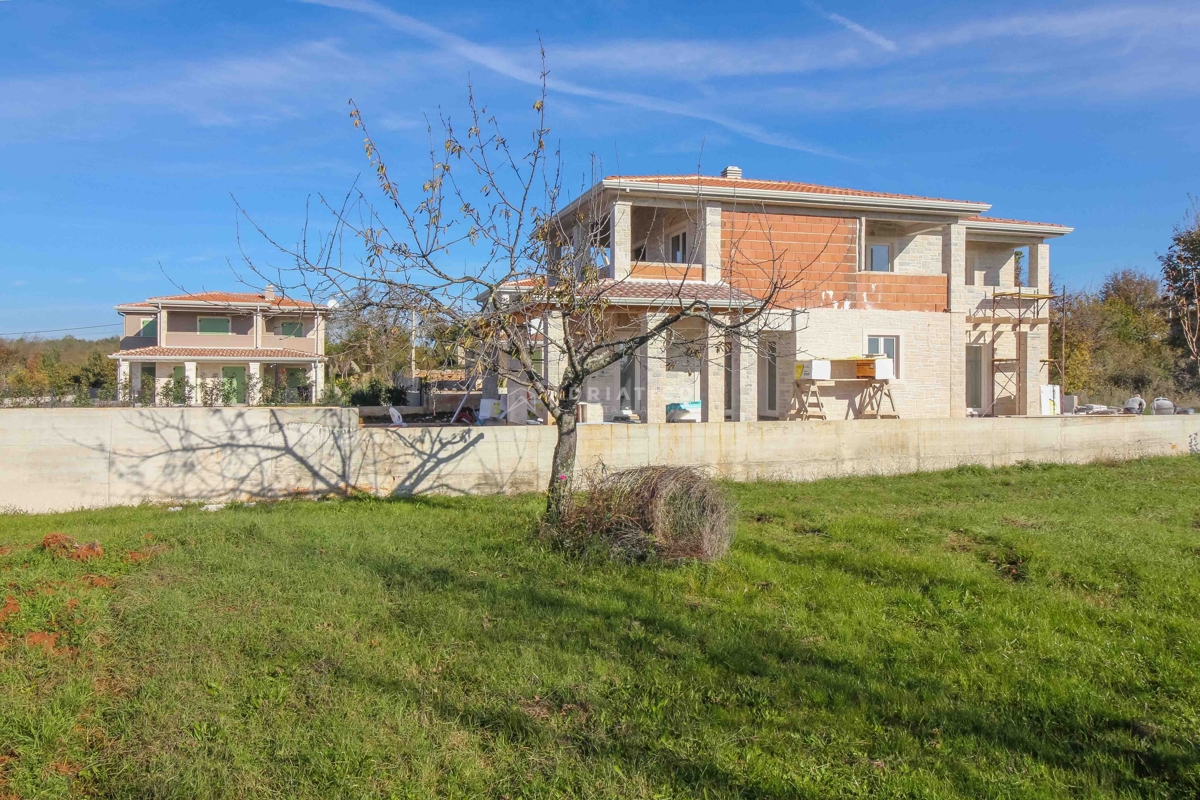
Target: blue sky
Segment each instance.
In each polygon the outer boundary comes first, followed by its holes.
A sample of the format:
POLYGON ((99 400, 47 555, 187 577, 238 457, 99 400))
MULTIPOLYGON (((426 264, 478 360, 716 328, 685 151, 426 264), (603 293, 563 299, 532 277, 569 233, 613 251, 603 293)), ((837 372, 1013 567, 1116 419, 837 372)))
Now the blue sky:
POLYGON ((565 157, 569 187, 580 186, 595 152, 607 173, 714 172, 737 163, 746 175, 991 202, 993 215, 1073 224, 1076 233, 1052 245, 1052 270, 1071 287, 1094 285, 1113 267, 1151 268, 1200 183, 1200 3, 1150 3, 759 2, 402 3, 395 0, 209 0, 203 3, 150 0, 0 0, 0 333, 112 323, 114 303, 175 291, 234 287, 238 252, 233 196, 280 239, 295 238, 310 194, 343 192, 366 168, 359 136, 348 122, 347 98, 354 98, 384 149, 394 181, 417 186, 427 145, 424 114, 461 116, 468 79, 509 131, 528 129, 540 33, 551 67, 550 121, 565 157))

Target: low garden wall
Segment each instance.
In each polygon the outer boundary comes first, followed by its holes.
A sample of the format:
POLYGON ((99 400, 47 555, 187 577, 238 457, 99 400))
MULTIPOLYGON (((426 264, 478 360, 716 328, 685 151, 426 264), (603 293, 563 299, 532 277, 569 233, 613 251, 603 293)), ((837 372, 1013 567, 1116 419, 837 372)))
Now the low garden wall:
MULTIPOLYGON (((36 512, 147 502, 220 501, 343 492, 349 488, 385 495, 491 493, 541 490, 548 480, 555 433, 551 428, 533 426, 384 429, 360 427, 357 410, 334 408, 121 408, 113 409, 0 409, 0 509, 36 512)), ((1200 452, 1200 415, 1165 417, 1077 417, 826 421, 640 425, 585 425, 580 428, 579 465, 583 469, 601 462, 613 468, 661 463, 702 465, 729 479, 810 480, 834 476, 916 472, 972 464, 996 466, 1026 461, 1078 462, 1200 452)))

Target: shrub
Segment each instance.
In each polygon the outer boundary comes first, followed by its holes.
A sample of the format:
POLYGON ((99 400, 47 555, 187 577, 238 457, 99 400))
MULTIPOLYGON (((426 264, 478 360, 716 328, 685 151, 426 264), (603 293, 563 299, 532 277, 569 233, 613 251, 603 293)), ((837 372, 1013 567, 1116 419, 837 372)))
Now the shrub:
POLYGON ((548 531, 553 540, 570 549, 584 551, 603 549, 612 557, 633 561, 653 559, 674 562, 685 560, 717 560, 727 552, 734 537, 736 508, 721 487, 702 471, 689 467, 652 466, 611 473, 598 473, 584 478, 584 490, 571 507, 548 531))
POLYGON ((384 384, 378 377, 372 376, 367 384, 356 389, 350 394, 350 406, 372 406, 395 405, 402 406, 407 404, 407 392, 406 388, 384 384))

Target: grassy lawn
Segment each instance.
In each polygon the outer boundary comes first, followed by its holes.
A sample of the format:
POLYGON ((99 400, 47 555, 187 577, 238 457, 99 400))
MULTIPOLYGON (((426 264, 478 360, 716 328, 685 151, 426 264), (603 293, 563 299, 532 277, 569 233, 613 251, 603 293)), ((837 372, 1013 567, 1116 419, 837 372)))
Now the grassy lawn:
POLYGON ((529 538, 541 502, 537 497, 279 503, 221 510, 136 508, 41 516, 0 516, 0 562, 8 600, 0 612, 0 797, 787 797, 1195 797, 1200 780, 1200 457, 1109 465, 962 470, 913 477, 733 486, 742 519, 732 554, 721 564, 653 568, 570 561, 529 538), (55 557, 35 546, 52 531, 104 545, 104 557, 85 562, 55 557))

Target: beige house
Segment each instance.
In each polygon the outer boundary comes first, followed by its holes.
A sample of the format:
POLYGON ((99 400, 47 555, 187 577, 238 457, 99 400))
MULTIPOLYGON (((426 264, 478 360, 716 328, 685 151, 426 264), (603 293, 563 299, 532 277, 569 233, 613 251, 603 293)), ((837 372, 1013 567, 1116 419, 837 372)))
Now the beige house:
POLYGON ((324 388, 325 334, 327 309, 312 303, 279 296, 270 285, 261 293, 208 292, 157 297, 115 307, 125 322, 119 351, 109 356, 117 361, 119 385, 131 384, 135 395, 141 394, 150 380, 157 388, 169 379, 196 387, 207 381, 230 381, 235 388, 237 402, 258 402, 257 391, 265 383, 294 388, 303 399, 320 398, 324 388))
MULTIPOLYGON (((788 288, 776 297, 769 324, 752 349, 706 336, 701 322, 687 319, 680 340, 704 342, 704 352, 672 352, 672 340, 653 341, 639 358, 593 377, 581 399, 603 409, 603 418, 664 422, 673 404, 698 404, 703 421, 819 417, 838 419, 891 414, 878 400, 884 389, 901 418, 1039 414, 1044 410, 1043 387, 1056 382, 1060 373, 1049 351, 1050 241, 1073 230, 1061 225, 984 216, 988 203, 855 190, 793 182, 747 179, 733 166, 718 175, 615 176, 598 182, 559 217, 565 221, 588 218, 578 203, 599 210, 609 256, 605 278, 611 310, 630 326, 644 326, 678 298, 709 297, 715 308, 746 309, 746 297, 762 297, 771 269, 787 278, 788 288)), ((555 370, 553 348, 547 347, 545 369, 555 370)))

